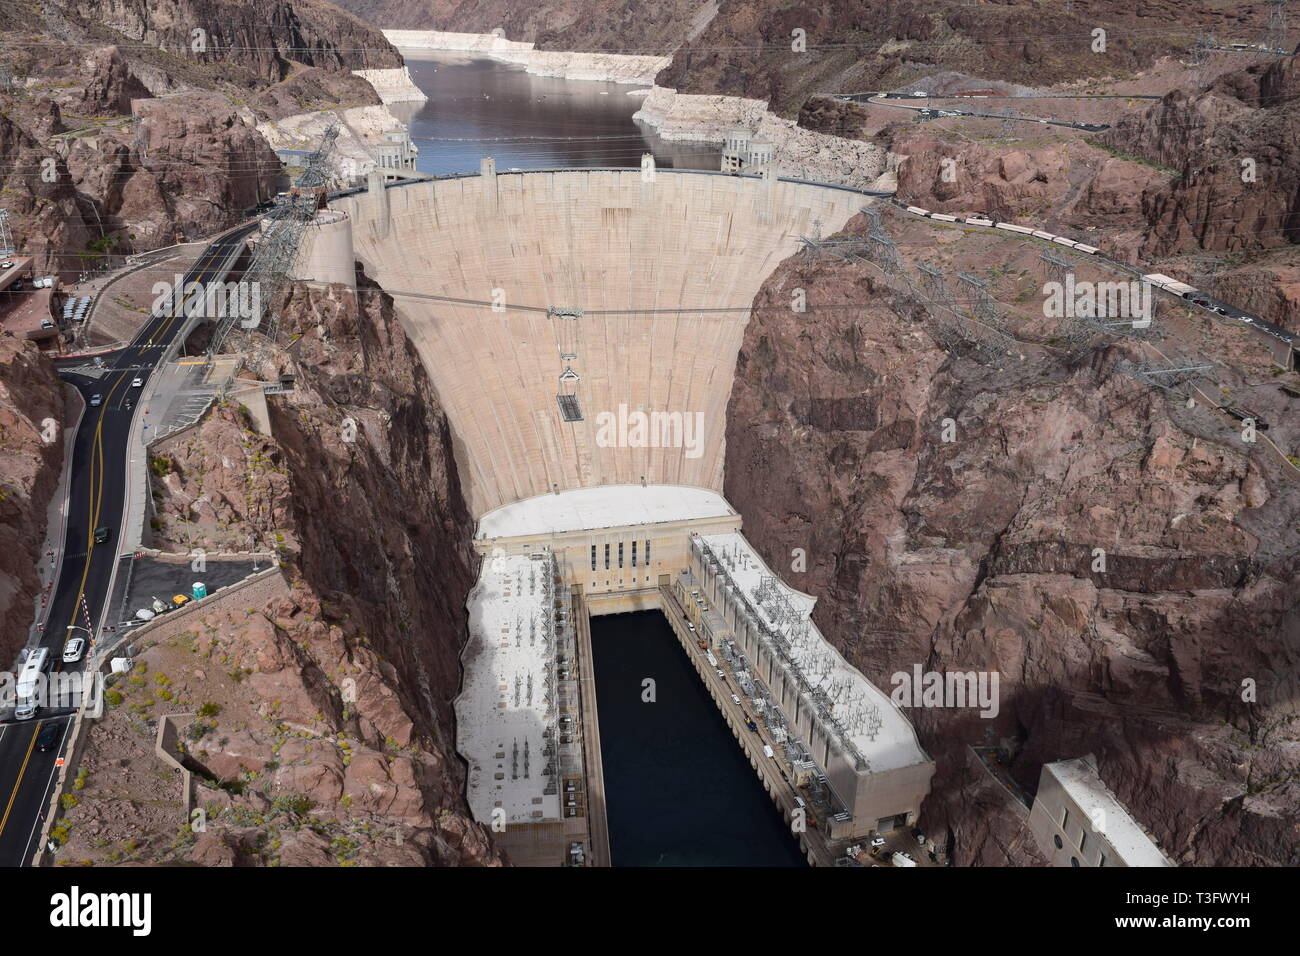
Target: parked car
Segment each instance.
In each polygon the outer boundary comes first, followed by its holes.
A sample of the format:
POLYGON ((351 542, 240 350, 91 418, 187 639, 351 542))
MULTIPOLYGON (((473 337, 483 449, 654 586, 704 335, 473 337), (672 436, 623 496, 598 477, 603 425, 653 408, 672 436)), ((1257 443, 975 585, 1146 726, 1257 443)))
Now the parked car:
POLYGON ((156 616, 156 612, 146 608, 144 608, 137 610, 135 617, 139 620, 145 622, 152 620, 156 616))
POLYGON ((85 639, 78 636, 70 639, 65 643, 62 659, 64 663, 74 663, 80 660, 85 650, 85 639))
POLYGON ((878 850, 884 846, 886 841, 883 837, 879 836, 872 838, 870 845, 872 850, 878 850))
POLYGON ((101 406, 103 398, 101 393, 94 393, 90 400, 90 405, 93 407, 101 406))
POLYGON ((740 703, 740 698, 736 695, 732 693, 731 698, 734 704, 739 705, 740 703))

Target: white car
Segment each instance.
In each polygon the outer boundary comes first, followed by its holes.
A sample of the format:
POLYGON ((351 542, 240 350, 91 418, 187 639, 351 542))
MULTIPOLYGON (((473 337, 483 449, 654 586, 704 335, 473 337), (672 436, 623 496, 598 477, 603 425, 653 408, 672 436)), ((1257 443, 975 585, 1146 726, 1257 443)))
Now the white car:
POLYGON ((875 850, 884 846, 886 841, 883 837, 877 836, 871 840, 870 845, 871 849, 875 850))
POLYGON ((131 388, 137 388, 142 387, 143 383, 143 378, 138 376, 132 379, 131 388))
POLYGON ((135 615, 138 620, 147 622, 151 620, 156 616, 156 612, 146 608, 138 609, 135 615))
POLYGON ((67 641, 64 647, 62 658, 64 663, 74 663, 80 660, 84 651, 85 645, 85 639, 81 637, 73 637, 67 641))
POLYGON ((738 705, 741 703, 739 696, 732 694, 731 698, 734 704, 738 705))
POLYGON ((917 866, 916 862, 909 854, 902 852, 898 852, 893 855, 891 861, 895 867, 913 867, 917 866))

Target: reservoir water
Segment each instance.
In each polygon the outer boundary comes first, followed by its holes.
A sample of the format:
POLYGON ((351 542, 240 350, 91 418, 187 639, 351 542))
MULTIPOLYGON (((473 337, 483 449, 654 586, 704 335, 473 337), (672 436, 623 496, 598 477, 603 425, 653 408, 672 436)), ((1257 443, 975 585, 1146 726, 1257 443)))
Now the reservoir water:
POLYGON ((779 811, 771 801, 663 616, 658 611, 592 617, 592 640, 612 861, 615 866, 802 866, 807 864, 779 811), (647 677, 655 681, 655 701, 643 701, 643 682, 647 677))
POLYGON ((661 140, 648 125, 632 120, 643 98, 629 94, 634 85, 560 79, 530 75, 521 67, 462 54, 403 51, 414 83, 430 98, 424 103, 396 103, 389 109, 409 126, 413 142, 419 149, 418 170, 428 175, 478 171, 482 156, 494 156, 498 170, 585 166, 639 167, 642 154, 651 151, 660 167, 718 169, 720 153, 716 147, 693 143, 671 143, 661 140))

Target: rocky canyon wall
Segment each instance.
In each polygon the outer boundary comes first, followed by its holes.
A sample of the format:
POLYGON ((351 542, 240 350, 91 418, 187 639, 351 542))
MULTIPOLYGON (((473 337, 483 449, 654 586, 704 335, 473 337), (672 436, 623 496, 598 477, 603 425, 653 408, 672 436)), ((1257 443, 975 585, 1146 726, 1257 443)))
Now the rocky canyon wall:
POLYGON ((36 257, 36 268, 72 280, 89 267, 121 263, 121 257, 216 232, 241 220, 245 210, 276 193, 282 165, 254 126, 336 105, 382 108, 374 89, 351 69, 399 70, 402 59, 380 34, 325 2, 255 4, 247 0, 181 0, 161 5, 122 0, 85 0, 71 7, 28 9, 9 0, 0 0, 0 73, 13 79, 0 87, 0 182, 17 246, 36 257))
MULTIPOLYGON (((358 289, 292 287, 281 305, 282 327, 298 342, 254 371, 256 375, 295 374, 297 389, 270 402, 271 436, 258 433, 237 403, 218 406, 200 426, 154 448, 155 543, 166 551, 220 550, 233 540, 278 550, 288 587, 270 585, 237 597, 145 654, 145 664, 167 676, 167 704, 155 700, 143 685, 123 684, 105 722, 91 733, 91 766, 150 734, 146 722, 183 700, 208 701, 207 724, 186 735, 188 752, 223 782, 221 789, 201 786, 199 803, 212 808, 207 833, 174 840, 165 815, 106 810, 93 787, 66 816, 70 834, 64 857, 104 859, 107 838, 131 839, 129 859, 233 865, 360 863, 370 865, 464 865, 502 862, 464 804, 464 771, 454 751, 453 712, 472 570, 471 524, 456 477, 446 417, 386 295, 361 274, 358 289)), ((137 788, 154 758, 145 752, 124 785, 137 788)))
POLYGON ((51 363, 34 345, 7 334, 0 334, 0 556, 0 660, 6 669, 26 642, 33 622, 33 606, 41 587, 35 565, 42 559, 47 529, 47 509, 59 482, 64 458, 64 392, 51 363))
POLYGON ((1041 349, 986 365, 941 351, 919 317, 856 264, 791 257, 765 282, 745 332, 727 415, 725 494, 743 514, 748 537, 793 586, 818 596, 815 621, 852 662, 887 691, 895 672, 978 670, 1000 674, 1001 712, 988 721, 972 710, 921 708, 909 711, 938 769, 921 821, 926 834, 948 842, 956 865, 1039 862, 1019 818, 992 801, 966 799, 981 788, 967 746, 1004 746, 1017 781, 1032 794, 1042 763, 1095 752, 1105 782, 1178 864, 1295 865, 1297 665, 1300 661, 1300 605, 1292 583, 1300 566, 1300 490, 1269 455, 1249 446, 1205 409, 1186 409, 1116 370, 1126 345, 1055 357, 1041 349), (786 309, 793 288, 807 290, 807 315, 786 309), (807 571, 789 570, 796 547, 807 552, 807 571), (953 422, 955 441, 941 440, 945 419, 953 422), (1097 547, 1106 552, 1104 570, 1094 570, 1097 547))

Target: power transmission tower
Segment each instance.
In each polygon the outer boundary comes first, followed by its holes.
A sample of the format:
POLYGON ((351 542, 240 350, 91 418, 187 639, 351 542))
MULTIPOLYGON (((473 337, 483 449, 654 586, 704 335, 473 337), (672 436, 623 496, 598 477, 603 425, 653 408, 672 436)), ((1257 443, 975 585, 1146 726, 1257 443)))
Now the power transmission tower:
POLYGON ((1212 52, 1218 45, 1213 34, 1198 34, 1196 41, 1192 45, 1189 62, 1192 68, 1193 84, 1196 92, 1209 84, 1211 76, 1211 66, 1212 52))
POLYGON ((973 340, 981 348, 993 356, 1009 351, 1014 339, 1005 331, 1002 313, 991 294, 987 283, 972 274, 963 272, 958 274, 958 280, 971 290, 972 322, 965 324, 973 340))
POLYGON ((1213 365, 1200 363, 1196 360, 1179 357, 1167 359, 1130 361, 1126 360, 1117 364, 1116 369, 1146 385, 1166 391, 1189 394, 1190 390, 1187 386, 1199 375, 1213 369, 1213 365))
POLYGON ((1017 139, 1016 132, 1016 121, 1014 111, 1010 108, 1004 108, 1001 112, 1002 118, 1000 126, 1000 138, 1006 140, 1013 140, 1017 139))
POLYGON ((1066 277, 1073 269, 1073 263, 1052 251, 1048 250, 1041 253, 1039 259, 1044 265, 1045 281, 1057 282, 1063 286, 1066 281, 1066 277))
POLYGON ((1201 289, 1212 294, 1217 294, 1215 291, 1219 283, 1218 277, 1225 264, 1222 258, 1214 256, 1196 256, 1189 259, 1193 266, 1192 284, 1201 289))
POLYGON ((971 302, 976 319, 989 325, 996 327, 1001 326, 1001 314, 989 291, 987 283, 970 273, 963 272, 958 274, 958 280, 966 285, 970 290, 971 302))
POLYGON ((949 352, 966 339, 960 327, 962 321, 958 312, 956 302, 947 284, 942 270, 922 261, 917 267, 921 275, 921 286, 922 302, 941 343, 949 352))
POLYGON ((8 223, 8 211, 5 209, 0 209, 0 257, 5 257, 12 256, 15 251, 11 232, 8 223))
MULTIPOLYGON (((258 314, 247 319, 241 327, 251 331, 261 329, 264 313, 276 295, 291 279, 291 272, 306 228, 326 201, 329 164, 339 132, 338 123, 331 123, 322 136, 320 144, 308 158, 303 172, 289 194, 280 198, 262 223, 260 236, 249 267, 241 280, 257 290, 258 314)), ((217 354, 238 317, 234 310, 223 319, 209 346, 209 354, 217 354)), ((269 342, 273 342, 278 331, 278 315, 273 312, 263 332, 269 342)))
POLYGON ((902 273, 903 267, 901 257, 896 246, 888 236, 878 235, 869 235, 866 252, 868 257, 877 263, 887 275, 893 276, 902 273))
POLYGON ((1287 53, 1287 35, 1286 12, 1287 0, 1273 0, 1270 16, 1266 30, 1265 44, 1272 52, 1287 53))
POLYGON ((887 236, 883 224, 883 207, 876 205, 864 207, 863 211, 869 219, 869 236, 887 236))

